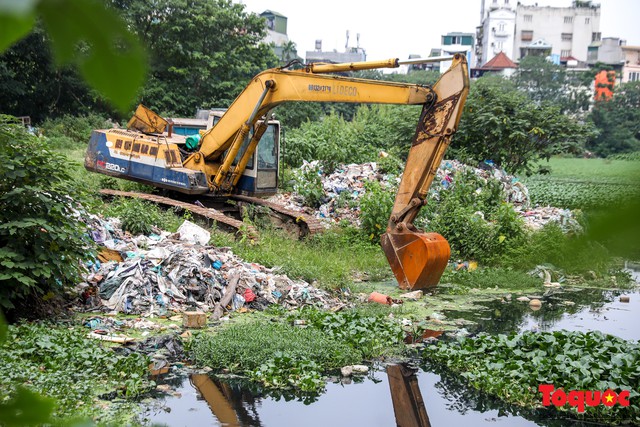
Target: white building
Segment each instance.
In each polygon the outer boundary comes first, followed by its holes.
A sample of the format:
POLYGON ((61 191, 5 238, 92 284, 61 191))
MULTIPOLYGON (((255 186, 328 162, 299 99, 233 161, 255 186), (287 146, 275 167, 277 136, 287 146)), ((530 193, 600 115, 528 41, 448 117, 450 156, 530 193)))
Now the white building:
POLYGON ((503 52, 510 58, 514 58, 514 38, 516 22, 516 0, 481 0, 481 25, 477 28, 476 49, 477 65, 479 66, 487 62, 501 52, 503 52))
POLYGON ((622 71, 622 83, 624 83, 636 81, 640 81, 640 46, 622 46, 622 50, 624 54, 624 65, 622 71))
POLYGON ((542 39, 551 46, 551 55, 557 55, 560 59, 572 57, 583 62, 587 61, 588 49, 592 42, 600 41, 601 36, 600 29, 600 5, 587 1, 581 1, 575 0, 572 7, 554 7, 517 4, 516 17, 514 52, 513 59, 517 60, 523 57, 532 41, 542 39))
POLYGON ((509 58, 518 61, 528 52, 535 51, 541 40, 551 47, 550 55, 556 58, 558 63, 564 60, 575 60, 586 62, 589 45, 601 40, 600 25, 600 5, 588 0, 574 0, 571 7, 538 6, 524 3, 533 3, 533 0, 481 0, 481 24, 477 29, 477 43, 476 52, 479 67, 500 52, 504 52, 509 58))

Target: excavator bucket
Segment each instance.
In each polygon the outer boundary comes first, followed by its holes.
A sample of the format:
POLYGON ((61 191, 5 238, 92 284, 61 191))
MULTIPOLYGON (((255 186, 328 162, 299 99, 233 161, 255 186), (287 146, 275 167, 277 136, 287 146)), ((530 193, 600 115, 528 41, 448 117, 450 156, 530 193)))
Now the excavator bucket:
POLYGON ((427 233, 416 231, 407 230, 403 232, 382 234, 381 245, 401 289, 421 289, 436 286, 446 267, 450 256, 450 246, 444 237, 436 233, 427 233))

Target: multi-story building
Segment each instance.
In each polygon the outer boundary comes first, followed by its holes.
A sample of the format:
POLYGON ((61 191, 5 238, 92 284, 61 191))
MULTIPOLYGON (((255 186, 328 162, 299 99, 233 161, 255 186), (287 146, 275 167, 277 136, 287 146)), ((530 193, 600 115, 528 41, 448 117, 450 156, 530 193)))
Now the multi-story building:
POLYGON ((559 57, 561 62, 565 58, 573 57, 577 61, 587 62, 588 47, 595 41, 599 41, 601 37, 600 29, 600 5, 587 0, 574 0, 572 7, 556 7, 518 4, 516 10, 516 18, 513 59, 517 60, 526 55, 528 49, 532 42, 542 40, 551 47, 551 54, 559 57))
POLYGON ((622 83, 632 82, 636 81, 640 81, 640 46, 621 46, 624 56, 624 64, 622 70, 622 77, 621 79, 622 83))
POLYGON ((513 58, 514 40, 516 16, 516 0, 481 0, 481 24, 476 30, 476 47, 475 52, 478 66, 484 64, 499 53, 504 52, 509 58, 513 58))
MULTIPOLYGON (((442 45, 439 53, 444 56, 452 55, 456 53, 462 53, 466 55, 469 64, 475 64, 474 53, 474 34, 470 33, 451 32, 441 36, 441 41, 442 45)), ((451 67, 451 61, 440 61, 440 72, 443 73, 451 67)))
POLYGON ((587 62, 588 46, 601 39, 600 26, 600 5, 588 0, 574 0, 571 7, 557 7, 530 5, 514 0, 481 0, 481 24, 477 29, 476 53, 479 65, 484 64, 500 52, 504 52, 508 57, 516 61, 529 54, 540 54, 544 52, 557 59, 558 63, 569 60, 587 62))
POLYGON ((626 45, 626 41, 616 37, 606 37, 601 40, 595 41, 588 47, 587 64, 593 65, 599 62, 600 63, 611 65, 620 69, 624 62, 625 56, 623 52, 622 47, 626 45))
POLYGON ((289 38, 287 34, 287 17, 277 12, 270 10, 266 10, 258 16, 265 18, 266 22, 267 32, 264 42, 271 45, 276 56, 283 62, 287 62, 298 57, 295 45, 289 38))

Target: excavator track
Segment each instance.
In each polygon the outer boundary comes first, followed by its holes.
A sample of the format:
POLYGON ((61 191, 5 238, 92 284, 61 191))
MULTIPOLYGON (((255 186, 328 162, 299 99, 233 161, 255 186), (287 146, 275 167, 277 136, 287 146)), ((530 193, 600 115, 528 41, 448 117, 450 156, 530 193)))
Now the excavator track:
POLYGON ((257 240, 259 233, 253 226, 236 219, 226 216, 221 212, 212 208, 202 207, 191 203, 175 200, 170 198, 152 194, 135 192, 131 192, 108 189, 101 189, 100 192, 103 195, 136 198, 146 200, 158 204, 175 207, 186 210, 201 217, 213 220, 246 234, 249 239, 257 240))
POLYGON ((286 217, 294 222, 299 229, 299 236, 302 237, 317 234, 322 232, 326 229, 319 220, 305 213, 285 208, 281 205, 260 198, 241 195, 234 195, 229 198, 237 201, 266 207, 275 212, 286 217))

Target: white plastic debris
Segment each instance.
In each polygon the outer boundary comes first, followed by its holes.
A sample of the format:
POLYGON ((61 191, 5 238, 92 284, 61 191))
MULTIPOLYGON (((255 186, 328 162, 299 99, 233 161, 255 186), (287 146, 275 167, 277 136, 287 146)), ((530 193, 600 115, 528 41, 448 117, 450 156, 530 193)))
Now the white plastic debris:
POLYGON ((177 231, 180 237, 180 240, 202 245, 208 244, 210 237, 210 232, 195 224, 187 220, 185 220, 182 224, 177 231))

